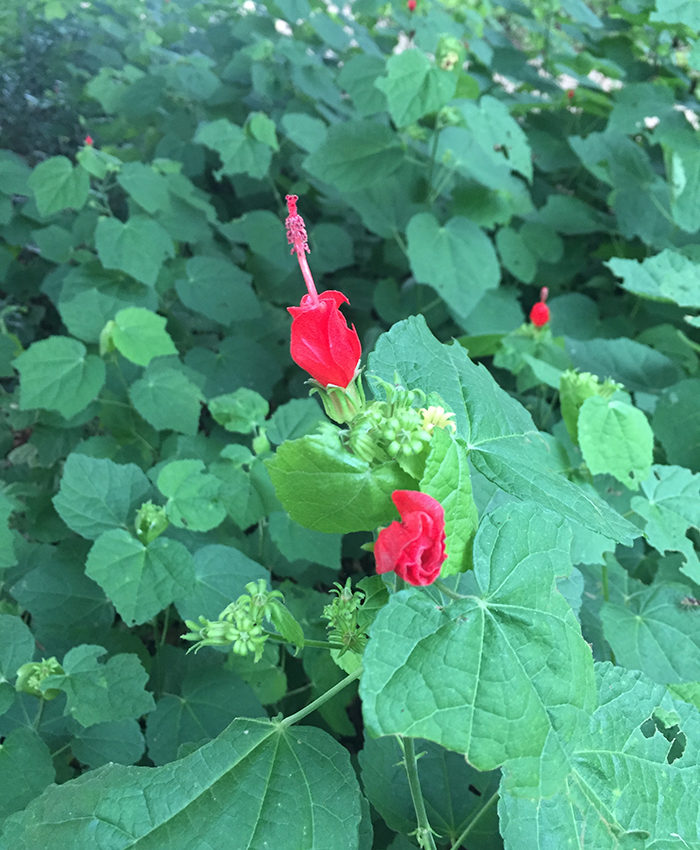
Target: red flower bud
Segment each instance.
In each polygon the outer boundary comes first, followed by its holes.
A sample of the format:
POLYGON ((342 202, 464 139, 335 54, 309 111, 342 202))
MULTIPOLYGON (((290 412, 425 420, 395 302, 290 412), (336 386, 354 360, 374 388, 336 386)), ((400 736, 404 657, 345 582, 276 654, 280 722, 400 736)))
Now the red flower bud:
POLYGON ((441 567, 446 558, 444 510, 441 504, 432 497, 419 491, 397 490, 392 493, 392 499, 401 516, 401 521, 395 521, 380 531, 374 549, 377 574, 395 570, 397 575, 412 585, 420 586, 432 583, 439 575, 441 567))
POLYGON ((303 296, 299 307, 289 307, 288 311, 293 317, 291 331, 290 354, 295 363, 310 374, 318 383, 325 387, 332 385, 346 388, 355 375, 361 354, 361 345, 354 326, 348 327, 346 320, 339 308, 341 304, 350 302, 341 292, 329 290, 315 296, 310 293, 303 296))
POLYGON ((532 323, 537 327, 541 327, 548 323, 550 316, 550 311, 545 302, 546 302, 549 292, 548 287, 542 287, 540 293, 540 301, 534 304, 530 312, 529 317, 532 323))
POLYGON ((413 12, 416 8, 417 4, 417 0, 408 0, 407 5, 408 11, 413 12))
POLYGON ((92 146, 94 142, 93 138, 89 135, 87 135, 84 140, 84 144, 87 146, 92 146))
POLYGON ((541 327, 548 323, 550 316, 550 312, 548 306, 542 302, 536 302, 533 306, 530 312, 530 319, 533 324, 538 327, 541 327))
POLYGON ((573 99, 575 95, 575 90, 571 89, 570 88, 567 92, 567 96, 569 100, 573 100, 573 99))

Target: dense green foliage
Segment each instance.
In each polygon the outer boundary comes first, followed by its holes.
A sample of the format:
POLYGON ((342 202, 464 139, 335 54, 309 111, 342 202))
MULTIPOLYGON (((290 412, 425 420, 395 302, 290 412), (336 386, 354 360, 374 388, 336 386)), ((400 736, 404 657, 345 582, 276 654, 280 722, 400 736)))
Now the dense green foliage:
POLYGON ((700 4, 687 0, 481 0, 417 0, 417 7, 360 0, 338 10, 318 0, 104 0, 7 0, 0 11, 0 446, 0 848, 203 848, 399 850, 417 846, 460 849, 700 850, 700 563, 697 546, 700 517, 700 158, 696 88, 700 64, 700 4), (455 432, 438 429, 420 457, 389 458, 367 422, 332 427, 289 356, 289 307, 305 292, 283 228, 286 193, 299 194, 318 287, 343 291, 362 341, 368 397, 390 402, 390 384, 419 391, 454 415, 455 432), (422 489, 445 506, 448 554, 441 587, 402 588, 374 575, 371 534, 397 517, 390 498, 395 489, 422 489), (545 286, 552 321, 537 329, 526 316, 545 286), (204 623, 215 623, 198 653, 185 653, 204 623), (365 601, 342 592, 348 579, 365 601))

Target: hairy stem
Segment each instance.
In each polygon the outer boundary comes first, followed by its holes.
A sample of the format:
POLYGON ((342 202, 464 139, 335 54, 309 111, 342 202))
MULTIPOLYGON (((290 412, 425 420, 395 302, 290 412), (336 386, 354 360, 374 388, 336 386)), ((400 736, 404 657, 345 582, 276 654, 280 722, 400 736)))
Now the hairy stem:
MULTIPOLYGON (((339 650, 344 648, 343 644, 325 641, 308 639, 304 638, 304 647, 308 647, 329 649, 337 649, 339 650)), ((265 633, 272 641, 283 643, 291 643, 279 633, 265 631, 265 633)))
POLYGON ((433 584, 439 591, 448 597, 454 600, 461 600, 467 598, 467 596, 460 594, 453 590, 442 581, 443 580, 437 579, 433 584))
POLYGON ((362 672, 362 666, 360 668, 343 679, 308 705, 297 712, 284 718, 280 722, 280 726, 287 727, 293 725, 312 713, 341 691, 348 685, 359 678, 362 672))
POLYGON ((413 739, 396 735, 404 756, 404 762, 417 822, 416 836, 420 847, 426 850, 436 850, 433 833, 428 820, 419 779, 413 739))

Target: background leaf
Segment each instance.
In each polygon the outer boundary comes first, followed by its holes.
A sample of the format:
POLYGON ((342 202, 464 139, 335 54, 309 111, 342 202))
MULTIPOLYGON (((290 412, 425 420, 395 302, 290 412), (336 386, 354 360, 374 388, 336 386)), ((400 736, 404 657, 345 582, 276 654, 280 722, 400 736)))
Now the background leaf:
POLYGON ((179 460, 167 464, 160 472, 158 478, 158 488, 168 499, 166 506, 168 517, 176 526, 196 531, 207 531, 219 525, 225 517, 226 512, 218 497, 221 485, 220 481, 214 476, 204 472, 204 464, 198 460, 179 460))
POLYGON ((385 94, 392 119, 397 126, 403 127, 414 122, 426 114, 435 112, 447 103, 454 94, 457 82, 455 75, 434 66, 422 51, 414 49, 408 49, 390 57, 387 62, 387 76, 376 79, 375 86, 385 94))
POLYGON ((0 749, 0 818, 4 819, 13 812, 21 810, 33 799, 55 780, 55 772, 48 747, 34 730, 19 728, 10 732, 5 738, 0 749))
POLYGON ((105 532, 98 537, 89 553, 86 565, 86 574, 101 586, 123 619, 130 625, 143 623, 151 619, 177 598, 181 597, 189 590, 194 580, 192 558, 187 549, 177 541, 162 537, 157 538, 146 546, 122 528, 105 532))
POLYGON ((154 704, 152 695, 145 691, 147 675, 137 657, 132 654, 119 654, 110 658, 103 664, 97 660, 107 652, 103 647, 92 645, 82 645, 70 650, 61 663, 66 675, 48 676, 42 683, 42 691, 54 688, 64 691, 67 696, 65 714, 73 718, 83 726, 89 727, 98 723, 135 718, 152 710, 154 704))
POLYGON ((48 159, 36 166, 29 178, 28 185, 33 191, 38 210, 42 216, 46 217, 69 207, 79 211, 87 200, 89 188, 89 176, 80 166, 72 166, 69 160, 63 156, 56 156, 48 159))
POLYGON ((394 519, 395 511, 389 497, 395 489, 410 489, 415 481, 392 462, 375 467, 342 449, 336 439, 327 440, 325 436, 311 435, 299 439, 282 443, 274 457, 265 462, 277 495, 292 519, 309 529, 329 533, 347 533, 352 531, 371 530, 394 519))
POLYGON ((105 381, 105 365, 97 356, 87 353, 85 346, 78 341, 67 337, 55 336, 34 343, 13 362, 20 373, 20 404, 22 409, 38 408, 58 411, 64 418, 69 419, 81 411, 97 396, 105 381))
POLYGON ((584 459, 592 474, 610 474, 630 489, 637 489, 640 481, 648 477, 653 459, 653 432, 646 417, 641 411, 626 403, 593 395, 584 401, 578 416, 578 438, 584 459))
POLYGON ((105 269, 117 269, 125 272, 148 286, 154 286, 165 258, 174 256, 174 247, 172 241, 165 229, 152 219, 143 215, 133 215, 124 223, 115 218, 100 217, 95 233, 95 243, 100 261, 105 269))
POLYGON ((154 357, 177 354, 177 350, 174 345, 170 336, 165 329, 167 319, 148 310, 138 307, 129 307, 118 312, 115 317, 111 337, 116 347, 124 357, 141 366, 147 366, 154 357))
POLYGON ((482 230, 466 218, 454 217, 442 227, 431 213, 419 213, 412 218, 407 227, 408 252, 412 270, 418 282, 430 284, 446 302, 461 316, 470 313, 486 290, 498 287, 500 272, 495 251, 489 239, 482 230))
POLYGON ((84 538, 94 540, 105 531, 132 526, 136 512, 152 491, 150 483, 141 470, 134 464, 117 464, 108 459, 93 458, 83 454, 74 453, 69 456, 65 463, 59 491, 53 500, 56 510, 67 525, 84 538))

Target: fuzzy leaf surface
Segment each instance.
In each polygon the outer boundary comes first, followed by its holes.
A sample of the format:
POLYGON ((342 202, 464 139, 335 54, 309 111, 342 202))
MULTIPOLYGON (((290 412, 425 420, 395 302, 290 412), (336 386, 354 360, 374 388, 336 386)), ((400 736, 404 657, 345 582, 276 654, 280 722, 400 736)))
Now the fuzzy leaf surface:
POLYGON ((287 729, 266 721, 240 719, 235 721, 216 739, 174 763, 154 768, 109 765, 60 786, 53 786, 5 824, 3 841, 17 850, 24 850, 59 843, 64 846, 100 846, 100 850, 121 850, 138 845, 143 850, 185 850, 224 843, 231 850, 244 850, 251 847, 298 847, 307 850, 357 850, 360 818, 360 790, 346 750, 323 731, 312 727, 287 729), (294 818, 280 817, 278 813, 293 811, 294 818))

